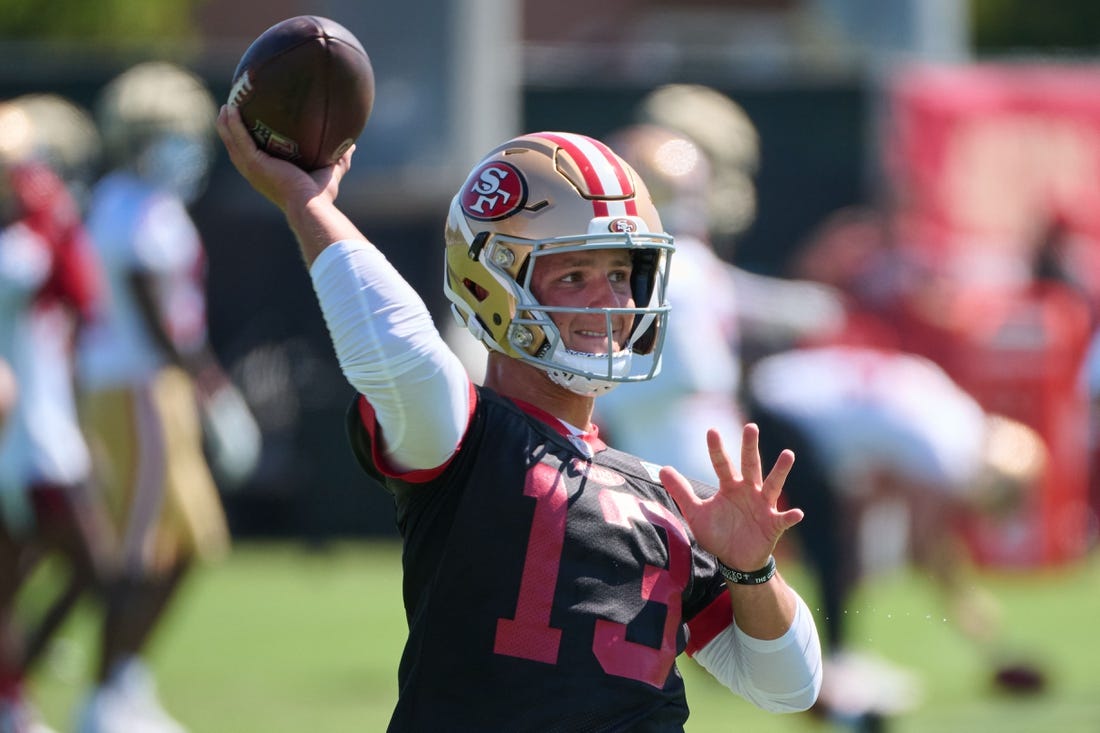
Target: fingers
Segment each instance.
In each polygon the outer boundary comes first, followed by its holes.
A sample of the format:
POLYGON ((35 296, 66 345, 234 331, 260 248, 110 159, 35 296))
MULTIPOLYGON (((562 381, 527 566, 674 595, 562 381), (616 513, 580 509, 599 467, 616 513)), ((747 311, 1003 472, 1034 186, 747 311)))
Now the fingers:
POLYGON ((795 459, 794 453, 788 449, 781 452, 774 465, 763 483, 763 491, 772 503, 777 502, 794 463, 795 459))
POLYGON ((670 466, 665 466, 660 470, 659 477, 662 484, 680 509, 681 513, 687 515, 695 506, 699 504, 699 500, 687 479, 674 468, 670 466))
POLYGON ((240 117, 239 109, 229 105, 223 105, 220 110, 216 122, 216 130, 226 149, 230 159, 240 171, 248 154, 256 154, 257 148, 255 143, 240 117))
POLYGON ((354 143, 341 157, 338 163, 341 166, 345 172, 351 168, 352 158, 357 148, 357 147, 354 143))
POLYGON ((761 486, 763 475, 759 450, 759 430, 757 424, 749 423, 744 426, 743 431, 741 449, 741 471, 744 479, 754 486, 761 486))
POLYGON ((232 148, 236 147, 236 141, 234 137, 235 130, 243 125, 240 119, 240 114, 238 109, 229 105, 222 105, 219 111, 216 122, 216 126, 219 136, 227 147, 232 148))
POLYGON ((803 520, 804 516, 803 510, 796 508, 792 508, 779 513, 778 516, 781 526, 781 532, 785 532, 796 525, 803 520))
POLYGON ((739 480, 740 472, 730 459, 729 455, 725 449, 720 433, 713 428, 708 430, 706 436, 709 456, 720 485, 724 483, 739 480))
POLYGON ((333 165, 326 168, 319 169, 311 174, 321 190, 327 188, 331 185, 337 187, 333 189, 332 199, 335 199, 338 188, 339 183, 351 168, 352 159, 356 146, 352 145, 333 165))

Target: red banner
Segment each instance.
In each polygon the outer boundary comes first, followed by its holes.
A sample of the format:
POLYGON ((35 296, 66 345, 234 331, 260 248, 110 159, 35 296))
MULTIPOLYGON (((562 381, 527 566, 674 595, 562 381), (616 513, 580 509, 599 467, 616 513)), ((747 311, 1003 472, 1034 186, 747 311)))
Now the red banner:
POLYGON ((935 358, 988 409, 1021 420, 1040 432, 1052 453, 1048 469, 1031 499, 1010 517, 983 518, 974 525, 971 538, 978 559, 991 564, 1024 565, 1057 563, 1080 557, 1086 549, 1089 515, 1088 401, 1079 377, 1095 314, 1100 306, 1100 66, 983 65, 967 67, 913 69, 898 75, 888 87, 889 112, 883 127, 883 158, 908 240, 902 244, 921 249, 952 289, 947 317, 922 334, 914 349, 935 358), (1038 258, 1056 255, 1070 283, 1049 281, 1038 258))

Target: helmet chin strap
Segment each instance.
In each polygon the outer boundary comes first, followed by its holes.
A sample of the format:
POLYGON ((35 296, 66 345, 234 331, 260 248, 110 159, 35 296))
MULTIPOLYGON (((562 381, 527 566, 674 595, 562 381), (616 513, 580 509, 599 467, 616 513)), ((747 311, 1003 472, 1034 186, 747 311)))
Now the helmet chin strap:
MULTIPOLYGON (((567 367, 569 371, 547 367, 545 370, 551 381, 578 395, 590 397, 605 394, 618 386, 622 382, 590 375, 608 372, 608 356, 575 351, 563 347, 559 345, 550 356, 550 361, 563 367, 567 367)), ((629 373, 633 352, 628 349, 612 355, 610 376, 621 378, 629 373)))
POLYGON ((580 396, 593 397, 607 393, 619 386, 620 382, 616 382, 564 372, 559 370, 547 370, 547 374, 551 381, 580 396))

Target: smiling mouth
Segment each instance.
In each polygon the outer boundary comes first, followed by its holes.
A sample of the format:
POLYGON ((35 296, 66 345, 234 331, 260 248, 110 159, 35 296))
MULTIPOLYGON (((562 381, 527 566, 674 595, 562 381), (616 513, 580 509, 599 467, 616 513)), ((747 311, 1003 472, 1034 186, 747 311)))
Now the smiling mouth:
POLYGON ((607 355, 609 347, 613 354, 621 350, 618 330, 609 334, 603 330, 594 330, 578 329, 573 332, 576 344, 582 352, 597 355, 607 355))

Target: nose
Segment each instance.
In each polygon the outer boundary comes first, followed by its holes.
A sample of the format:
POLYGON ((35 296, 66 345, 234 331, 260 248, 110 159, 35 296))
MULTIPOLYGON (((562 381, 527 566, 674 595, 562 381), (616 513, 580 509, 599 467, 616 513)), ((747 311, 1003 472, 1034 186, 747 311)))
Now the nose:
POLYGON ((613 308, 624 307, 630 307, 631 301, 631 295, 629 285, 620 281, 614 280, 609 276, 594 280, 588 294, 589 300, 589 307, 609 307, 613 308))

